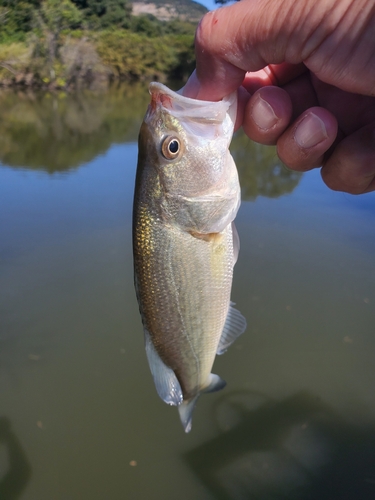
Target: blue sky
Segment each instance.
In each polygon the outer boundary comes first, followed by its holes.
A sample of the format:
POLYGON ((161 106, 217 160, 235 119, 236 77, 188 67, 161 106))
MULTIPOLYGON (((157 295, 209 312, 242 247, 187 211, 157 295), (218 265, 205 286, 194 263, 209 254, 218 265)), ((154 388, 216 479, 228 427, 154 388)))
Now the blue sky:
POLYGON ((198 3, 200 3, 210 10, 214 10, 214 9, 219 7, 221 5, 215 4, 214 0, 194 0, 198 3))

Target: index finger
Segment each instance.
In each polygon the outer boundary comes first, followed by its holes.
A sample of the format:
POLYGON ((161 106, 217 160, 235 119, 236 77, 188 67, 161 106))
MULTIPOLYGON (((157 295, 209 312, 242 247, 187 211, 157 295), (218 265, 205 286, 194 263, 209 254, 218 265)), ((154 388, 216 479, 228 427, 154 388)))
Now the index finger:
POLYGON ((297 65, 303 62, 326 35, 328 29, 326 25, 319 31, 327 11, 335 4, 335 0, 306 0, 299 2, 292 0, 243 0, 232 5, 220 8, 205 15, 198 26, 195 43, 197 65, 195 82, 188 82, 185 90, 187 95, 200 99, 219 100, 235 90, 241 85, 248 71, 257 71, 270 65, 278 65, 286 62, 297 65), (313 36, 311 44, 306 42, 313 36), (318 36, 313 37, 318 29, 318 36))

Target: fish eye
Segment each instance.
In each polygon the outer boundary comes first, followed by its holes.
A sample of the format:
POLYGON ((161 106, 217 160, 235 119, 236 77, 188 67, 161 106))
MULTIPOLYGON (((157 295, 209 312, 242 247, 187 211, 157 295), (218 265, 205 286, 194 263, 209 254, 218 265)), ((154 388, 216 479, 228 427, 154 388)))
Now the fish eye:
POLYGON ((166 159, 170 160, 174 159, 178 157, 181 151, 181 145, 180 141, 177 137, 171 136, 167 136, 163 141, 161 149, 161 151, 163 155, 166 159))

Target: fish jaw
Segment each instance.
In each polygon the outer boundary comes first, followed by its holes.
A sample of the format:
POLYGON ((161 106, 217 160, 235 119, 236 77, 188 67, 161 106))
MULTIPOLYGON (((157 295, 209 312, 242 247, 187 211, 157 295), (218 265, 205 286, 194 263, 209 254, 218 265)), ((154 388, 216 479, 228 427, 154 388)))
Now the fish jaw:
POLYGON ((188 122, 194 135, 202 136, 206 139, 213 135, 222 134, 226 139, 228 148, 232 138, 237 111, 237 95, 236 91, 218 102, 197 100, 186 97, 179 93, 173 91, 164 85, 158 82, 152 82, 149 87, 151 98, 151 104, 144 120, 147 122, 151 115, 155 115, 161 110, 165 110, 170 115, 180 121, 188 122), (218 127, 206 127, 210 124, 218 127))
POLYGON ((172 214, 175 221, 188 232, 200 234, 219 233, 223 232, 228 225, 234 220, 240 207, 241 197, 237 173, 233 159, 228 150, 226 157, 226 161, 232 171, 231 175, 226 177, 222 182, 218 182, 215 190, 194 196, 188 196, 172 193, 166 193, 163 201, 162 206, 168 214, 172 214))

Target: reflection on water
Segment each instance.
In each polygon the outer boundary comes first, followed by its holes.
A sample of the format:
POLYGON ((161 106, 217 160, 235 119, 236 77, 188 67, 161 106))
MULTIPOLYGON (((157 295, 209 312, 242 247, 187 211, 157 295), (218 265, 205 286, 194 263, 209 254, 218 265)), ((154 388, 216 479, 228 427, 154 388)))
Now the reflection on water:
POLYGON ((3 500, 15 500, 21 498, 21 495, 26 486, 31 474, 31 468, 23 449, 12 429, 10 421, 5 417, 0 417, 0 444, 4 446, 6 451, 6 456, 8 463, 8 469, 4 475, 0 479, 0 498, 3 500))
POLYGON ((226 353, 215 361, 214 371, 227 380, 227 389, 199 400, 192 433, 185 435, 174 412, 160 401, 154 389, 143 346, 143 333, 133 286, 131 239, 131 209, 137 154, 136 137, 149 97, 144 88, 122 87, 101 95, 25 94, 8 92, 0 94, 0 395, 1 411, 0 428, 0 498, 30 500, 139 500, 215 500, 321 500, 369 500, 375 498, 375 397, 374 355, 375 349, 375 281, 374 194, 355 197, 326 190, 317 171, 299 175, 281 168, 273 148, 259 147, 238 134, 231 148, 239 167, 244 200, 236 222, 241 240, 240 256, 236 265, 232 298, 247 318, 248 329, 226 353))
MULTIPOLYGON (((50 173, 66 171, 90 161, 100 154, 105 152, 113 143, 132 142, 137 140, 140 124, 149 101, 148 89, 143 85, 113 87, 105 94, 86 91, 78 94, 56 93, 38 93, 6 90, 0 91, 0 162, 15 167, 20 167, 46 171, 50 173)), ((301 174, 287 170, 279 161, 273 147, 266 148, 251 142, 244 134, 238 133, 232 142, 231 149, 239 171, 243 199, 253 199, 259 196, 277 197, 290 192, 297 186, 301 174)))
POLYGON ((236 163, 240 178, 242 199, 245 200, 252 200, 259 196, 263 196, 276 198, 284 194, 291 193, 297 185, 302 176, 301 173, 288 170, 280 161, 276 154, 275 147, 264 147, 249 140, 245 134, 238 133, 234 138, 231 145, 231 150, 236 163))
POLYGON ((103 95, 88 91, 79 94, 55 93, 37 93, 6 90, 0 91, 0 161, 11 166, 45 170, 50 173, 68 170, 91 160, 108 149, 111 144, 134 141, 137 139, 140 121, 149 100, 146 86, 115 87, 103 95))
POLYGON ((299 393, 280 402, 266 401, 259 394, 245 393, 232 393, 221 397, 216 404, 216 418, 220 410, 223 427, 218 435, 185 454, 186 461, 217 499, 224 500, 246 499, 259 500, 287 499, 306 500, 352 500, 373 498, 374 490, 375 438, 375 425, 364 428, 346 423, 343 419, 318 397, 307 393, 299 393), (258 406, 255 410, 254 403, 258 406))

